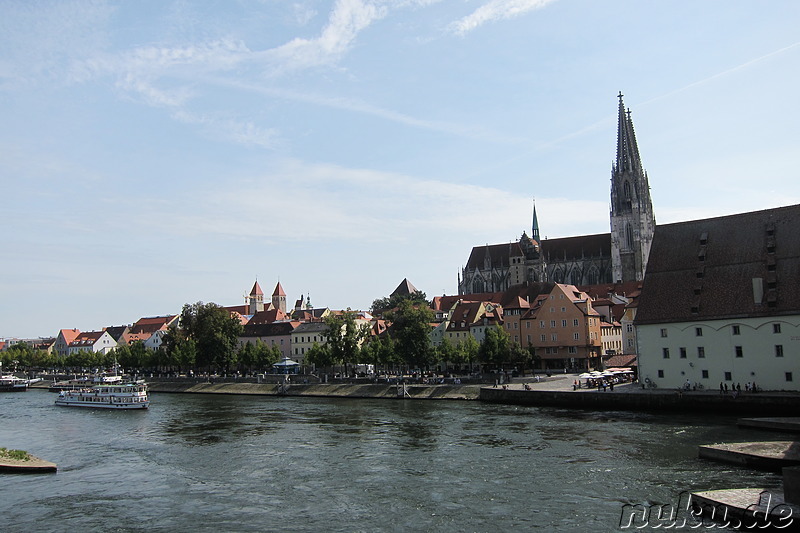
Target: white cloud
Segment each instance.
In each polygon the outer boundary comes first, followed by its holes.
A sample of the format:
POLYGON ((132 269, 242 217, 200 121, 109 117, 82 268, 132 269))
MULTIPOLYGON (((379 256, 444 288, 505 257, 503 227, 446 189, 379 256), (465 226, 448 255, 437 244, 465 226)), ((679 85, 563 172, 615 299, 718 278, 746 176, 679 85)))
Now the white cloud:
POLYGON ((557 0, 493 0, 482 6, 469 15, 454 22, 450 25, 450 30, 459 35, 463 35, 487 23, 513 18, 531 11, 542 8, 552 3, 557 0))
POLYGON ((349 50, 357 35, 375 21, 385 17, 388 11, 385 7, 380 7, 374 4, 366 3, 361 0, 339 0, 332 11, 328 23, 319 37, 312 39, 297 38, 267 53, 268 56, 279 60, 283 69, 299 69, 313 67, 336 62, 343 54, 349 50))

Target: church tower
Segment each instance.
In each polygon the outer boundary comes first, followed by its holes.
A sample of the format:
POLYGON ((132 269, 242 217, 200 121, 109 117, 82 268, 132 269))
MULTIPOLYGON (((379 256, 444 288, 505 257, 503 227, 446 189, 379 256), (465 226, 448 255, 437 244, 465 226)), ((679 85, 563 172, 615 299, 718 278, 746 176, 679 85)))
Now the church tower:
POLYGON ((612 168, 611 189, 611 245, 613 276, 613 281, 637 281, 643 279, 655 228, 655 218, 651 201, 648 178, 642 166, 630 113, 624 106, 622 92, 618 94, 619 102, 618 135, 616 160, 612 168))
POLYGON ((248 315, 255 315, 256 313, 264 310, 264 304, 263 299, 264 295, 257 280, 256 280, 250 294, 247 298, 248 304, 248 315))
POLYGON ((280 282, 278 282, 272 295, 271 300, 273 308, 278 309, 284 313, 287 311, 286 306, 286 294, 281 286, 280 282))

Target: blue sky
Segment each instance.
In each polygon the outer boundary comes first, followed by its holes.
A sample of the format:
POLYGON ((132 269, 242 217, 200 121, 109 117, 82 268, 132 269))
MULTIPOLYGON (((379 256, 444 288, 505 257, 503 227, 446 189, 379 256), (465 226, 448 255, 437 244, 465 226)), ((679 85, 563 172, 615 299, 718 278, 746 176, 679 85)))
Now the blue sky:
POLYGON ((256 278, 268 295, 280 279, 290 302, 307 293, 315 306, 368 308, 373 299, 388 295, 405 276, 430 296, 456 292, 457 275, 474 245, 512 241, 530 226, 533 196, 543 237, 608 232, 609 179, 616 144, 617 92, 622 91, 632 114, 659 224, 800 203, 800 104, 800 3, 793 1, 490 0, 188 1, 0 1, 0 184, 2 192, 0 337, 52 336, 61 328, 97 329, 179 311, 184 303, 240 304, 256 278))

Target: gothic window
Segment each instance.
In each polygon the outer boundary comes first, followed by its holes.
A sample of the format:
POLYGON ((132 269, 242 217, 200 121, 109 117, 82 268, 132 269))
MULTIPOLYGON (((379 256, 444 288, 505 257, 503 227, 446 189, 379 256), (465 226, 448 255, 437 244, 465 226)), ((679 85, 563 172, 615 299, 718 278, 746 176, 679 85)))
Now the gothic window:
POLYGON ((594 266, 592 266, 589 271, 588 276, 588 284, 590 285, 594 285, 599 284, 599 274, 597 268, 594 266))
POLYGON ((625 203, 626 206, 630 208, 631 206, 631 190, 630 183, 626 180, 624 183, 623 188, 625 203))
POLYGON ((633 249, 634 246, 633 231, 630 225, 626 224, 625 236, 628 249, 633 249))
POLYGON ((481 293, 485 292, 484 287, 483 281, 479 279, 475 279, 473 282, 473 293, 481 293))

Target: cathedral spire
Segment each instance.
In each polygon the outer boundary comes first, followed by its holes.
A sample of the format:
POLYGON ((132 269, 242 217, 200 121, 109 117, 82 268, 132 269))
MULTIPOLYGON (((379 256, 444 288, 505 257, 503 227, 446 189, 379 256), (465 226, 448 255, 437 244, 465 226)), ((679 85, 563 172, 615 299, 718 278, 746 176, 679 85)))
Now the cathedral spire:
POLYGON ((614 274, 614 281, 630 281, 643 279, 655 225, 655 221, 650 194, 649 180, 643 169, 630 113, 625 107, 621 91, 618 95, 619 101, 618 131, 616 159, 612 169, 611 188, 611 213, 612 259, 614 274))
POLYGON ((617 150, 615 172, 624 172, 637 173, 642 171, 642 166, 632 121, 630 110, 625 108, 623 100, 623 95, 620 91, 618 95, 619 101, 618 134, 617 150))
POLYGON ((535 199, 534 197, 533 202, 533 206, 532 229, 532 237, 535 241, 540 242, 540 237, 538 221, 536 212, 535 199))

